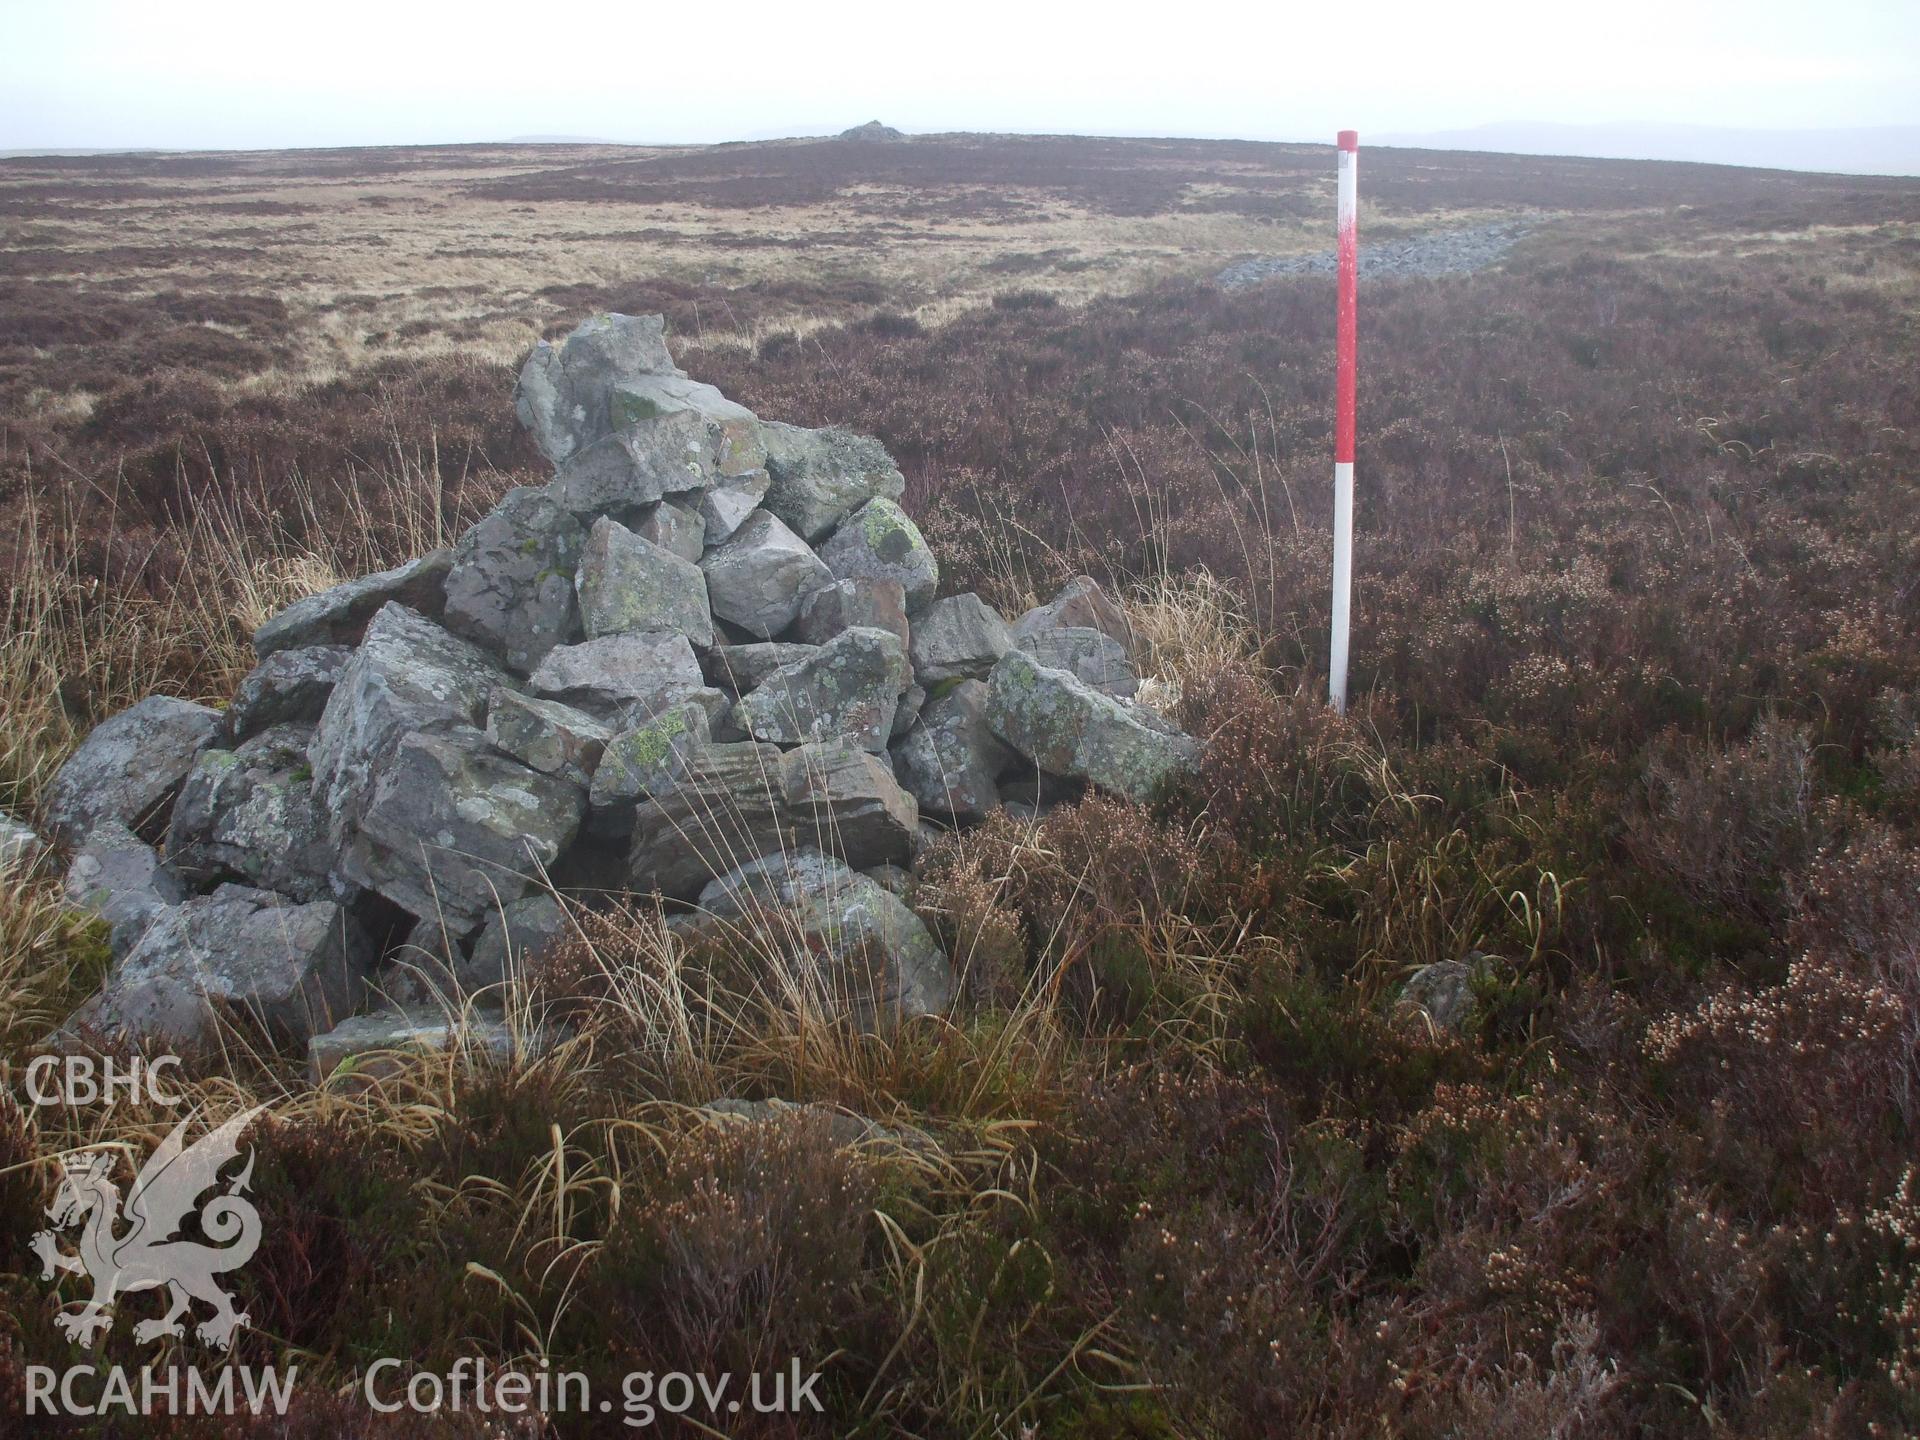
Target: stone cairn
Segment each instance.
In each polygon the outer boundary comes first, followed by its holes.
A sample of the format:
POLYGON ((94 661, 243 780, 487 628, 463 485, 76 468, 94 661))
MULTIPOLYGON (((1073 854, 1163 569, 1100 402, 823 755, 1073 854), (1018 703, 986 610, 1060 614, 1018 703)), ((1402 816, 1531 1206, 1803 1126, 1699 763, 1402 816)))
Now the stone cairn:
POLYGON ((896 892, 930 837, 1003 808, 1030 815, 1091 785, 1140 798, 1194 758, 1195 743, 1135 701, 1133 639, 1123 611, 1085 577, 1010 624, 974 593, 939 598, 936 557, 899 504, 904 478, 875 439, 764 421, 673 365, 658 316, 602 315, 533 352, 518 379, 516 411, 556 470, 548 485, 513 489, 453 546, 294 603, 253 635, 259 662, 224 710, 153 696, 97 727, 51 782, 42 818, 73 851, 67 893, 109 923, 114 962, 103 986, 62 1033, 177 1046, 205 1038, 220 1008, 247 1012, 285 1043, 307 1044, 317 1078, 364 1051, 448 1043, 448 1013, 472 1002, 460 1033, 509 1046, 503 1020, 480 1020, 521 957, 567 931, 555 891, 594 905, 625 895, 659 898, 682 936, 778 913, 790 943, 762 948, 842 971, 847 1012, 874 1029, 947 1006, 954 985, 946 955, 896 892))

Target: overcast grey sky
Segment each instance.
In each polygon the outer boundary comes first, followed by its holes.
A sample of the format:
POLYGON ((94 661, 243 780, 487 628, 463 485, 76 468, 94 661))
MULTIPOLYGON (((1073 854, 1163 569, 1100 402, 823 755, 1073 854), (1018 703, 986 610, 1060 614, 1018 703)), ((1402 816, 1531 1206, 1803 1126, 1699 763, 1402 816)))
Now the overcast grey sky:
POLYGON ((1847 127, 1920 123, 1920 0, 1625 0, 1569 6, 1538 0, 1469 4, 1382 0, 1363 5, 1265 3, 1053 4, 1042 1, 648 4, 639 0, 440 4, 361 0, 290 4, 261 0, 0 0, 0 147, 244 148, 483 141, 531 133, 679 143, 824 132, 876 117, 910 131, 951 129, 1324 139, 1341 127, 1409 133, 1515 120, 1567 123, 1683 123, 1749 127, 1847 127))

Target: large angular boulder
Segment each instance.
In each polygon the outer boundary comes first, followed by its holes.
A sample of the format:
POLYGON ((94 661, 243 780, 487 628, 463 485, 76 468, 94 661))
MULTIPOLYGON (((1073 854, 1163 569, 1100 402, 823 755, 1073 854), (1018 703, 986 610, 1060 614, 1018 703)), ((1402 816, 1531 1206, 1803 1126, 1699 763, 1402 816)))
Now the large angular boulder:
POLYGON ((523 895, 572 842, 579 830, 587 802, 584 789, 555 776, 545 775, 493 750, 479 730, 457 727, 443 733, 406 735, 382 769, 339 865, 345 876, 422 919, 443 918, 449 932, 461 936, 479 927, 492 907, 523 895))
POLYGON ((551 649, 573 639, 579 622, 574 583, 586 535, 578 520, 540 488, 520 487, 510 490, 493 511, 469 529, 455 548, 453 565, 445 584, 445 627, 495 653, 515 672, 525 674, 534 669, 551 649))
POLYGON ((165 807, 202 750, 215 742, 224 725, 221 713, 205 706, 166 696, 151 696, 97 726, 55 774, 41 799, 42 818, 57 836, 72 844, 82 843, 93 828, 107 821, 117 822, 137 833, 158 834, 165 807))
POLYGON ((333 689, 353 653, 348 646, 322 645, 277 651, 267 656, 243 679, 226 711, 227 740, 234 745, 274 726, 284 724, 313 724, 319 720, 333 689))
POLYGON ((955 679, 983 679, 1013 644, 1003 617, 973 592, 936 600, 912 623, 910 652, 915 680, 928 688, 955 679))
POLYGON ((897 580, 864 577, 837 581, 807 597, 793 631, 796 639, 807 644, 821 645, 846 629, 861 627, 889 630, 907 643, 910 633, 904 589, 897 580))
POLYGON ((556 502, 578 515, 625 511, 657 503, 667 496, 704 489, 715 477, 715 460, 709 427, 701 416, 691 410, 681 410, 629 425, 575 451, 558 469, 551 489, 556 502))
POLYGON ((966 680, 926 704, 917 724, 890 745, 896 776, 925 812, 947 817, 960 824, 983 820, 998 804, 997 781, 1020 763, 1020 758, 993 730, 987 717, 988 685, 980 680, 966 680))
POLYGON ((872 578, 898 580, 905 593, 910 617, 932 600, 938 588, 939 572, 938 562, 915 524, 893 500, 878 496, 869 500, 845 519, 820 548, 820 557, 836 579, 872 578))
POLYGON ((705 576, 698 566, 640 537, 607 516, 596 519, 580 560, 576 582, 583 625, 589 638, 639 631, 668 631, 685 635, 695 646, 710 647, 714 637, 705 576))
POLYGON ((187 886, 157 852, 118 822, 108 821, 96 826, 72 860, 63 882, 68 905, 103 919, 109 927, 110 953, 117 958, 133 948, 156 917, 187 899, 187 886))
POLYGON ((614 729, 624 729, 706 689, 704 677, 690 642, 684 635, 667 632, 638 632, 607 636, 553 650, 527 682, 533 691, 583 710, 614 729))
POLYGON ((373 960, 373 944, 344 908, 330 900, 299 904, 265 891, 227 884, 211 895, 189 900, 162 913, 133 948, 112 969, 101 992, 75 1012, 67 1028, 181 1046, 212 1038, 218 1013, 247 1015, 300 1044, 351 1012, 373 960))
POLYGON ((656 374, 679 374, 665 345, 663 317, 602 314, 584 321, 557 346, 541 340, 523 366, 515 393, 516 414, 548 460, 558 465, 583 446, 617 428, 609 399, 620 383, 656 374))
POLYGON ((426 616, 438 616, 444 600, 444 582, 452 566, 453 551, 442 548, 383 572, 351 580, 321 593, 301 599, 260 626, 251 638, 256 655, 263 659, 279 651, 323 645, 358 645, 373 617, 386 605, 395 602, 426 616))
POLYGON ((713 614, 761 639, 770 640, 792 625, 809 594, 833 584, 834 575, 804 540, 766 510, 752 513, 731 537, 708 551, 700 565, 706 576, 713 614))
POLYGON ((317 796, 307 755, 312 727, 286 724, 265 731, 234 749, 202 752, 173 809, 167 842, 168 863, 191 885, 204 891, 220 879, 236 879, 304 902, 334 897, 328 880, 335 851, 329 839, 326 813, 317 796))
POLYGON ((486 732, 489 743, 537 772, 556 777, 581 788, 588 785, 614 732, 581 710, 556 701, 526 696, 505 688, 495 691, 488 712, 486 732))
POLYGON ((1007 652, 991 674, 987 714, 993 730, 1024 756, 1054 775, 1078 778, 1136 800, 1149 799, 1166 780, 1192 765, 1198 757, 1199 746, 1152 712, 1102 694, 1068 672, 1044 668, 1028 654, 1018 649, 1007 652))
POLYGON ((897 636, 883 629, 847 629, 793 664, 767 677, 740 701, 738 714, 750 737, 787 745, 842 737, 862 749, 878 753, 886 748, 900 699, 912 678, 906 651, 897 636))
POLYGON ((908 1018, 944 1012, 952 1000, 953 978, 946 956, 916 914, 878 882, 815 850, 760 857, 705 886, 698 902, 704 917, 737 945, 780 968, 780 976, 766 983, 774 996, 795 995, 807 1008, 847 1014, 863 1029, 887 1033, 908 1018))
POLYGON ((1130 698, 1138 692, 1139 681, 1126 646, 1105 632, 1090 627, 1066 626, 1035 630, 1015 643, 1044 667, 1069 671, 1098 691, 1119 698, 1130 698))
POLYGON ((489 698, 509 679, 484 652, 400 604, 391 604, 379 611, 331 694, 308 749, 315 789, 329 816, 329 834, 337 847, 351 834, 381 769, 405 736, 481 724, 489 698))
POLYGON ((918 819, 916 802, 898 785, 887 763, 842 741, 806 745, 785 753, 770 744, 713 744, 690 753, 684 773, 673 788, 636 808, 629 860, 629 884, 635 889, 677 899, 692 899, 709 880, 729 872, 747 859, 807 846, 838 856, 855 868, 906 861, 912 854, 918 819))
POLYGON ((1011 632, 1015 645, 1021 645, 1044 631, 1070 627, 1092 628, 1106 634, 1126 647, 1131 657, 1137 639, 1123 608, 1116 602, 1090 577, 1082 575, 1069 580, 1051 601, 1026 612, 1012 624, 1011 632))
POLYGON ((806 429, 781 423, 763 423, 767 470, 771 481, 764 506, 810 543, 820 541, 852 511, 877 496, 896 501, 904 492, 904 479, 879 441, 838 428, 806 429))

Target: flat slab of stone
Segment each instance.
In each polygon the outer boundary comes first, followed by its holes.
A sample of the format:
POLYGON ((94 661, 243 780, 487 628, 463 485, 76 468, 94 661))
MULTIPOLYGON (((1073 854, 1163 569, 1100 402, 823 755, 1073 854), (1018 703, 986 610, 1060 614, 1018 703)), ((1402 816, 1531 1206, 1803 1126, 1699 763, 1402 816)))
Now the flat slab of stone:
POLYGON ((741 699, 737 715, 752 738, 784 745, 842 737, 862 749, 877 753, 886 749, 898 705, 912 678, 906 651, 897 636, 885 630, 860 628, 845 630, 798 661, 770 675, 741 699))
POLYGON ((583 626, 589 639, 638 631, 670 631, 684 635, 697 647, 711 646, 714 636, 705 575, 698 566, 645 539, 605 515, 595 520, 579 562, 576 583, 583 626))
POLYGON ((112 820, 137 833, 157 834, 164 823, 164 810, 202 750, 215 743, 225 725, 221 713, 199 704, 164 696, 150 696, 95 727, 50 781, 41 799, 41 817, 54 834, 71 844, 81 843, 95 826, 112 820))
POLYGON ((766 463, 771 482, 765 507, 810 543, 822 539, 849 514, 875 496, 897 500, 904 491, 904 479, 883 446, 875 439, 838 428, 808 429, 780 423, 764 423, 766 463))
POLYGON ((312 1036, 307 1045, 309 1074, 316 1086, 330 1081, 366 1083, 389 1076, 408 1058, 459 1051, 464 1059, 504 1066, 517 1057, 518 1037, 504 1018, 469 1012, 454 1018, 441 1009, 423 1007, 415 1009, 390 1009, 349 1017, 326 1032, 312 1036))
POLYGON ((552 648, 575 639, 579 623, 574 582, 586 536, 580 522, 539 487, 517 487, 460 538, 445 585, 444 623, 447 629, 487 649, 518 674, 530 672, 552 648))
POLYGON ((253 649, 261 659, 283 650, 326 645, 358 645, 373 617, 388 603, 399 603, 423 615, 438 616, 444 600, 444 582, 452 566, 453 551, 443 547, 390 570, 350 580, 321 593, 301 599, 263 624, 252 636, 253 649))
POLYGON ((891 579, 902 584, 910 617, 933 600, 938 588, 939 565, 917 526, 893 500, 876 496, 849 515, 820 547, 820 556, 836 579, 891 579))
POLYGON ((629 885, 638 892, 691 900, 709 880, 735 869, 748 858, 808 847, 839 856, 855 869, 910 859, 918 820, 917 804, 898 784, 888 763, 841 740, 781 751, 776 746, 752 743, 714 744, 690 754, 684 775, 671 790, 637 807, 629 859, 629 885))
POLYGON ((729 539, 708 551, 700 565, 706 575, 713 614, 759 638, 771 640, 794 623, 807 596, 833 583, 834 575, 810 546, 767 510, 753 512, 729 539))
POLYGON ((329 1028, 350 1011, 374 957, 371 941, 343 908, 330 900, 298 905, 265 891, 227 884, 209 896, 189 900, 160 914, 132 950, 113 967, 101 992, 75 1012, 67 1027, 177 1045, 211 1039, 219 1012, 242 1012, 298 1044, 329 1028))
POLYGON ((1199 745, 1151 712, 1100 693, 1068 672, 1044 668, 1018 648, 1005 655, 991 674, 987 714, 993 730, 1017 751, 1051 774, 1078 778, 1136 800, 1150 799, 1165 781, 1189 767, 1198 759, 1199 745))

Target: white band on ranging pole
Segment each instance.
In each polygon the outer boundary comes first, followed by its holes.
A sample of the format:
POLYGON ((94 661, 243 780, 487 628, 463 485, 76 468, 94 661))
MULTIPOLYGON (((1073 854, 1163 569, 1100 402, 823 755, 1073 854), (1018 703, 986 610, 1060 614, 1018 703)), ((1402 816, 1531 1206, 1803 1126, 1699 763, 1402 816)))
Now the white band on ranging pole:
POLYGON ((1357 131, 1339 132, 1337 225, 1338 253, 1335 467, 1332 604, 1329 670, 1329 700, 1336 711, 1346 711, 1351 599, 1357 328, 1357 131))

